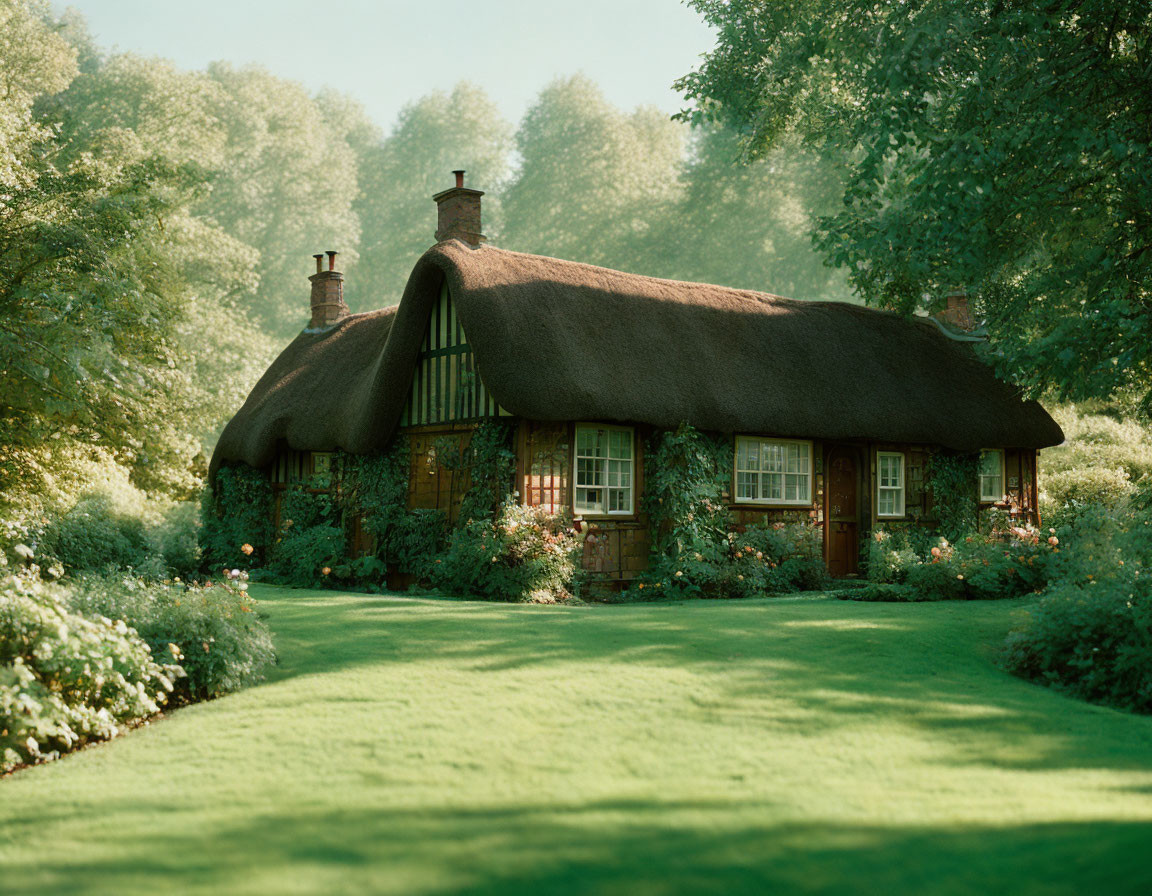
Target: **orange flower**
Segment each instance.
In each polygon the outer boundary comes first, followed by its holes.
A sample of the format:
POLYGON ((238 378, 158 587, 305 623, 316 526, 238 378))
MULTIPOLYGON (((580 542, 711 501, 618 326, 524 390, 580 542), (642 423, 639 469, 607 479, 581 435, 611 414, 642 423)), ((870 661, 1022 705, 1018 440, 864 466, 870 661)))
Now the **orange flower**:
POLYGON ((933 547, 930 552, 933 557, 938 558, 942 555, 939 547, 933 547))
POLYGON ((251 544, 245 543, 240 548, 241 552, 246 555, 250 555, 253 553, 254 549, 251 544))
POLYGON ((324 567, 323 567, 321 571, 324 576, 328 576, 331 572, 331 568, 326 566, 324 567))
POLYGON ((1052 536, 1048 538, 1048 542, 1050 545, 1055 546, 1059 544, 1059 540, 1056 536, 1052 536))

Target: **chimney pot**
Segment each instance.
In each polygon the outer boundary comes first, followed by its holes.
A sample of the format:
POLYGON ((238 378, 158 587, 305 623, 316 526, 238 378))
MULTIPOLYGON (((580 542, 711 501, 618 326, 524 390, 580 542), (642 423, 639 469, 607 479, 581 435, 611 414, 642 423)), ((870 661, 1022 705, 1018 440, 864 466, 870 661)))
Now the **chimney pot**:
POLYGON ((322 270, 322 265, 323 253, 313 255, 316 262, 316 273, 320 273, 322 270))
POLYGON ((484 192, 463 187, 464 170, 453 170, 456 181, 456 186, 432 196, 438 207, 438 224, 435 236, 438 242, 454 239, 458 239, 475 248, 480 246, 486 239, 481 230, 481 198, 484 192))
POLYGON ((975 325, 969 305, 966 288, 960 287, 951 290, 945 295, 946 307, 937 316, 946 323, 956 329, 967 331, 974 329, 975 325))
POLYGON ((335 259, 338 253, 334 250, 325 250, 328 257, 329 265, 328 271, 334 271, 334 265, 335 259))

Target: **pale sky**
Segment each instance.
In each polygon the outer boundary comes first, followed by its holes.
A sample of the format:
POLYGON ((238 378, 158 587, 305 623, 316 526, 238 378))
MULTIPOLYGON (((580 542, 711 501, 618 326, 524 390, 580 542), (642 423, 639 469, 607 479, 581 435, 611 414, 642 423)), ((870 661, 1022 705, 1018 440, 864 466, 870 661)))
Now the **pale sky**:
POLYGON ((627 109, 649 103, 672 114, 684 104, 670 83, 693 68, 712 44, 712 33, 696 13, 677 0, 523 0, 413 2, 350 0, 320 2, 245 0, 57 0, 55 7, 72 6, 84 15, 100 47, 170 58, 183 68, 198 69, 215 60, 258 64, 316 90, 327 85, 354 96, 386 132, 402 106, 435 88, 447 90, 463 79, 483 87, 514 124, 534 97, 554 77, 582 72, 599 83, 612 103, 627 109))

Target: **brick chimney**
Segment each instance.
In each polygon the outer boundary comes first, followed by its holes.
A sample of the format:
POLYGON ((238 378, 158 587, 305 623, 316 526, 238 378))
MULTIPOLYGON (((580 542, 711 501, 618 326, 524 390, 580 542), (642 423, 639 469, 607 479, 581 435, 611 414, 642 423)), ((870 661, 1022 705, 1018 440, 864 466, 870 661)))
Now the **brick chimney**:
POLYGON ((308 329, 319 330, 331 327, 350 313, 349 309, 343 298, 343 274, 334 269, 337 251, 329 250, 325 253, 313 255, 316 262, 316 273, 309 277, 311 284, 311 320, 308 329), (324 271, 322 263, 324 254, 328 255, 328 269, 324 271))
POLYGON ((946 308, 936 315, 939 320, 955 329, 963 331, 970 331, 974 329, 975 323, 969 308, 967 292, 964 288, 960 287, 951 290, 946 296, 946 308))
POLYGON ((477 247, 487 240, 481 231, 481 199, 483 192, 466 188, 463 185, 465 171, 455 169, 456 186, 432 196, 438 207, 438 224, 435 236, 438 242, 454 239, 459 239, 473 247, 477 247))

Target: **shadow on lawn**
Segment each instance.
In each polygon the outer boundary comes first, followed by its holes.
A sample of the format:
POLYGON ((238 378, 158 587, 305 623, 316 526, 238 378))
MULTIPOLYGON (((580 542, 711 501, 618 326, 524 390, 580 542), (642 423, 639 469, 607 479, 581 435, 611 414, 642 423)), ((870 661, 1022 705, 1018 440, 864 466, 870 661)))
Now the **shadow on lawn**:
POLYGON ((219 828, 177 837, 160 830, 103 851, 117 858, 98 862, 75 861, 63 852, 53 870, 12 863, 5 867, 5 892, 56 891, 142 892, 152 886, 195 892, 325 892, 621 894, 716 893, 881 893, 1146 894, 1152 886, 1152 868, 1146 859, 1152 824, 1103 822, 989 827, 914 828, 809 824, 735 824, 740 812, 766 814, 759 805, 614 801, 543 808, 526 806, 408 811, 386 807, 376 811, 270 814, 249 818, 243 826, 219 828))
POLYGON ((273 621, 285 661, 278 677, 323 673, 361 666, 435 659, 483 674, 522 670, 562 671, 566 664, 590 663, 671 666, 702 674, 711 692, 695 704, 721 724, 727 714, 785 705, 790 712, 774 714, 771 724, 792 726, 802 734, 820 737, 863 716, 927 730, 949 741, 949 765, 968 764, 1032 770, 1085 767, 1152 771, 1152 721, 1073 701, 1005 674, 995 667, 995 652, 1021 603, 892 605, 817 601, 698 602, 586 608, 530 608, 466 602, 354 595, 288 596, 276 602, 273 621), (1101 735, 1103 716, 1113 722, 1111 738, 1101 735))

